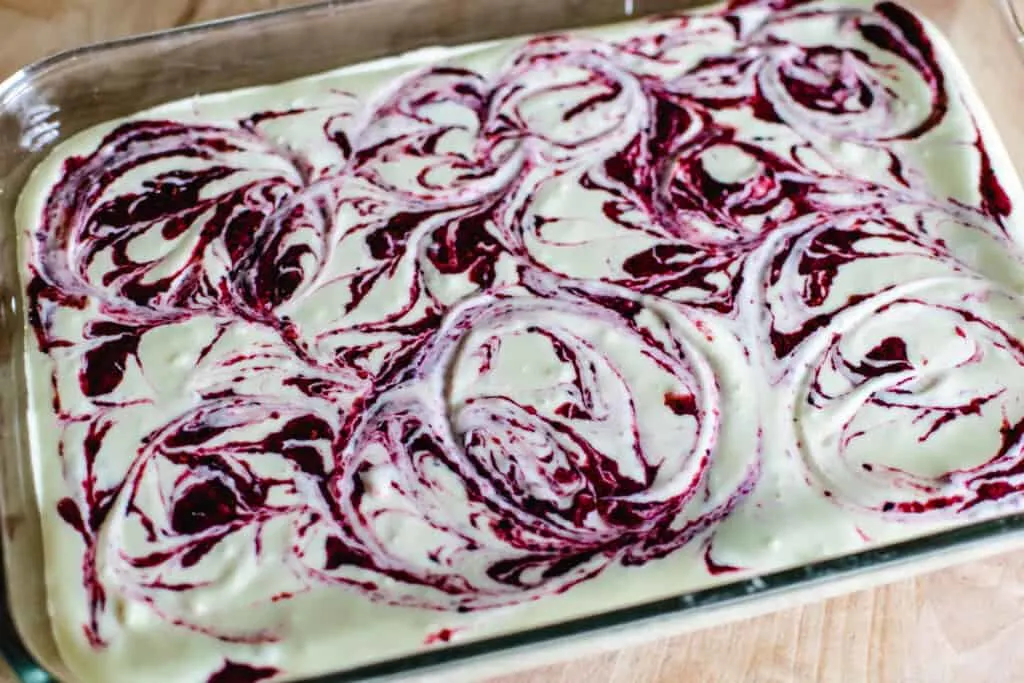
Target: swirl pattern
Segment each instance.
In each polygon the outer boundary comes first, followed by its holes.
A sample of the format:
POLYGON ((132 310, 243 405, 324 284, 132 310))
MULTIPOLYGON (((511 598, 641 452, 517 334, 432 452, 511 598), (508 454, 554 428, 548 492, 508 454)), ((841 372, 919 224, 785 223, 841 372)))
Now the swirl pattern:
POLYGON ((1019 492, 1020 436, 1024 418, 1014 378, 1023 370, 1019 300, 982 281, 965 278, 936 278, 889 291, 850 310, 808 376, 804 377, 794 419, 807 463, 833 494, 845 502, 893 515, 936 515, 950 509, 962 511, 1011 496, 1019 492), (940 348, 928 342, 933 338, 948 340, 940 348), (894 333, 903 326, 913 332, 894 333))
POLYGON ((744 0, 698 14, 661 17, 617 28, 502 43, 424 66, 342 73, 315 97, 210 118, 177 104, 112 126, 85 152, 66 156, 28 225, 28 316, 40 350, 49 356, 61 467, 57 513, 79 538, 89 615, 83 627, 93 648, 107 647, 138 605, 181 628, 226 643, 258 645, 283 637, 266 620, 224 616, 241 598, 258 611, 331 586, 388 605, 461 613, 510 606, 562 592, 602 574, 697 549, 704 577, 741 568, 716 561, 733 513, 779 506, 789 461, 798 461, 804 487, 847 511, 900 525, 1013 501, 1024 484, 1020 439, 1024 415, 1020 253, 1011 187, 928 29, 894 3, 744 0), (930 158, 959 154, 939 177, 930 158))

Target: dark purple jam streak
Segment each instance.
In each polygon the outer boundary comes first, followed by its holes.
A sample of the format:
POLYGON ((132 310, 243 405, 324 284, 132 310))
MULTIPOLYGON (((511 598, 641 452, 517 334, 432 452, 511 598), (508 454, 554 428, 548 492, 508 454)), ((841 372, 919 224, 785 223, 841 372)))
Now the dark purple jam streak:
POLYGON ((243 664, 227 661, 221 669, 216 672, 208 679, 208 683, 255 683, 272 678, 280 672, 276 669, 271 667, 255 667, 243 664))
MULTIPOLYGON (((933 196, 907 146, 944 123, 953 96, 919 20, 890 2, 870 10, 822 9, 815 1, 747 0, 708 16, 660 19, 658 29, 612 43, 558 35, 529 41, 493 76, 444 65, 419 71, 361 111, 345 93, 324 107, 259 113, 230 126, 143 119, 118 126, 89 155, 68 159, 33 239, 28 317, 43 351, 74 362, 87 410, 65 408, 66 383, 53 399, 63 429, 87 435, 57 512, 84 542, 83 568, 93 617, 83 628, 97 647, 106 642, 107 588, 97 576, 97 553, 117 554, 130 595, 161 611, 159 594, 205 586, 200 567, 232 535, 247 539, 256 554, 267 553, 263 529, 288 519, 296 586, 270 598, 278 602, 318 585, 342 586, 387 603, 464 611, 509 604, 565 590, 616 562, 637 566, 682 547, 723 519, 753 486, 756 469, 720 502, 705 502, 721 409, 694 378, 694 363, 648 302, 732 321, 757 320, 742 333, 746 349, 786 377, 801 372, 794 359, 820 335, 831 335, 796 410, 815 410, 872 381, 893 381, 865 405, 911 411, 929 439, 954 421, 976 418, 1000 393, 972 396, 956 405, 918 405, 908 387, 921 362, 897 328, 865 353, 846 349, 839 322, 896 286, 858 280, 856 268, 875 261, 937 264, 954 276, 982 278, 980 264, 928 228, 941 220, 995 244, 1008 245, 1006 218, 1013 208, 978 134, 974 203, 933 196), (146 336, 202 318, 217 328, 194 365, 216 359, 217 371, 193 408, 148 435, 128 466, 105 464, 112 427, 153 398, 127 390, 126 376, 141 373, 146 336), (473 363, 484 387, 505 342, 527 335, 563 364, 559 405, 545 407, 518 396, 471 392, 456 413, 438 415, 415 390, 452 362, 473 363), (587 324, 622 336, 671 387, 663 393, 664 428, 713 435, 709 451, 647 452, 640 435, 647 422, 623 373, 586 334, 587 324), (544 192, 565 190, 594 202, 623 240, 612 260, 570 234, 574 220, 545 210, 544 192), (378 523, 397 513, 444 540, 416 563, 378 535, 378 523), (294 119, 323 130, 315 147, 333 160, 274 144, 269 127, 294 119), (828 151, 854 145, 884 171, 856 174, 828 151), (609 456, 593 428, 618 424, 632 461, 609 456), (224 358, 218 342, 239 327, 259 333, 259 341, 224 358), (101 529, 116 522, 134 530, 133 547, 101 548, 101 529), (674 50, 712 39, 718 44, 690 69, 679 66, 674 50), (786 37, 808 25, 831 26, 826 45, 796 45, 786 37), (322 293, 332 319, 313 324, 295 312, 322 293), (404 277, 408 283, 372 319, 374 296, 404 277), (751 173, 722 178, 720 159, 747 159, 751 173), (57 329, 73 310, 90 321, 72 334, 57 329), (739 115, 757 123, 761 138, 734 122, 739 115), (439 104, 458 110, 460 124, 438 114, 439 104), (276 388, 271 396, 254 389, 261 377, 276 388), (162 485, 162 509, 145 496, 162 485), (140 254, 140 240, 167 246, 140 254)), ((870 505, 876 512, 916 514, 940 508, 960 510, 1021 491, 1020 422, 1006 420, 997 452, 983 471, 955 473, 965 483, 958 494, 931 491, 870 505)), ((949 313, 976 344, 1024 358, 1020 343, 997 322, 973 318, 966 304, 935 304, 907 295, 877 308, 949 313)), ((168 612, 171 622, 232 642, 272 642, 275 634, 229 632, 168 612)), ((228 662, 209 681, 260 681, 276 671, 228 662)), ((857 476, 890 476, 885 467, 864 462, 857 476)), ((709 545, 705 557, 711 574, 739 569, 712 559, 709 545)), ((848 424, 838 452, 864 435, 848 424)))

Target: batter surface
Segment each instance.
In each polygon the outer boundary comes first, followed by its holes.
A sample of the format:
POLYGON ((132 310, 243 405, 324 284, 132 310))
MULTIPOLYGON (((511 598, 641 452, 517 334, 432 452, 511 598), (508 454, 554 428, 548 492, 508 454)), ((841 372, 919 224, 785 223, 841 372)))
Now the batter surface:
POLYGON ((699 12, 564 34, 424 51, 282 84, 176 102, 86 131, 61 144, 33 175, 18 205, 28 318, 33 462, 43 521, 50 609, 61 652, 81 681, 255 681, 314 674, 631 604, 849 552, 1015 509, 1024 483, 1024 316, 1019 182, 979 102, 941 36, 891 2, 748 0, 699 12))

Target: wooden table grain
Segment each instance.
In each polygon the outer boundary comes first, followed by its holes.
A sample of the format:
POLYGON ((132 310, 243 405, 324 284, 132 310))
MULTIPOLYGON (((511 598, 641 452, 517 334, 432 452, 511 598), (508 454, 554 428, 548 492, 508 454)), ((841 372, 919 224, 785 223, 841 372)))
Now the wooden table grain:
MULTIPOLYGON (((1016 683, 1024 678, 1024 552, 1018 552, 886 586, 685 636, 496 679, 493 683, 770 683, 808 682, 937 683, 968 680, 992 683, 1016 683)), ((294 0, 0 0, 0 79, 37 58, 75 45, 240 13, 300 4, 294 0)), ((0 662, 0 683, 14 683, 13 674, 0 662)))

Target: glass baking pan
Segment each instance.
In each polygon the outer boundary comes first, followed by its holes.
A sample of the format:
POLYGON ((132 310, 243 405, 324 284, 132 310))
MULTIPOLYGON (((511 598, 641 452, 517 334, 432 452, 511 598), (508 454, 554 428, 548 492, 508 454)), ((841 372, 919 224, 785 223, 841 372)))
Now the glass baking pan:
MULTIPOLYGON (((706 4, 695 0, 354 0, 324 3, 226 20, 78 49, 29 66, 0 85, 0 387, 0 498, 4 590, 0 596, 0 652, 24 682, 74 681, 62 664, 49 625, 42 566, 41 532, 26 432, 25 331, 15 243, 14 211, 19 192, 33 166, 58 143, 92 125, 163 103, 194 95, 278 82, 429 45, 452 45, 523 34, 594 25, 706 4)), ((323 682, 476 677, 702 627, 840 593, 1024 545, 1024 514, 1009 515, 874 549, 643 604, 500 636, 482 638, 316 678, 323 682)), ((988 109, 1019 174, 1024 174, 1024 63, 1019 54, 1024 16, 1018 0, 901 0, 935 24, 951 42, 988 109)))

